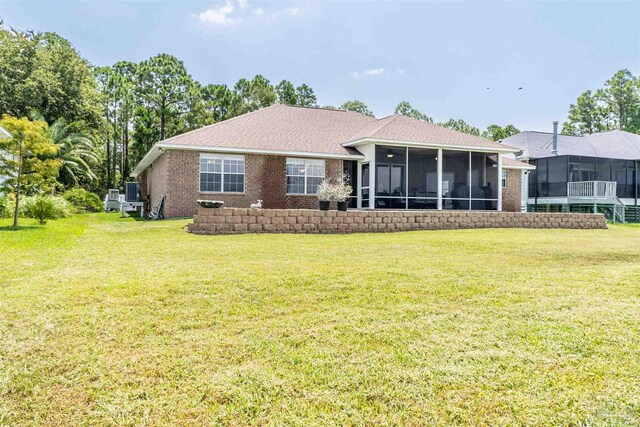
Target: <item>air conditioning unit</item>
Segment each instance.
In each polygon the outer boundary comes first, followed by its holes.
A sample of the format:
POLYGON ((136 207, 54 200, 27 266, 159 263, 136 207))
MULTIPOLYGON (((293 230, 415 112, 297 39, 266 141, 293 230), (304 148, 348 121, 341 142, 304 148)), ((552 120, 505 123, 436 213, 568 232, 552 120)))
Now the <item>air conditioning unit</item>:
POLYGON ((125 185, 125 202, 141 202, 141 192, 140 183, 136 182, 127 182, 125 185))

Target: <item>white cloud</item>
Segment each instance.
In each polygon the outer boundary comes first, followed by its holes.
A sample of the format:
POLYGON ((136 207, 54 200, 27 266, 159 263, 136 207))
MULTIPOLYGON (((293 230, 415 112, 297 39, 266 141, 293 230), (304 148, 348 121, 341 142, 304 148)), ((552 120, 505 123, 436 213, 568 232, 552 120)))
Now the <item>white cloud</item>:
POLYGON ((217 25, 222 26, 227 26, 235 24, 242 20, 238 18, 233 18, 229 16, 234 12, 234 7, 232 3, 228 1, 225 5, 217 8, 211 8, 204 11, 197 15, 199 21, 205 24, 217 25))
POLYGON ((380 76, 386 73, 386 69, 381 67, 380 68, 364 69, 366 70, 358 71, 354 71, 349 74, 352 78, 356 79, 360 79, 364 77, 380 76))
POLYGON ((266 20, 272 21, 284 16, 294 17, 301 15, 301 10, 297 7, 290 7, 285 9, 275 10, 266 10, 261 7, 253 7, 248 0, 226 0, 225 4, 212 7, 198 14, 193 14, 202 24, 213 26, 230 26, 245 21, 257 22, 258 18, 266 20))
POLYGON ((384 74, 385 70, 384 68, 376 68, 374 69, 368 69, 363 72, 367 75, 373 76, 376 75, 380 75, 384 74))

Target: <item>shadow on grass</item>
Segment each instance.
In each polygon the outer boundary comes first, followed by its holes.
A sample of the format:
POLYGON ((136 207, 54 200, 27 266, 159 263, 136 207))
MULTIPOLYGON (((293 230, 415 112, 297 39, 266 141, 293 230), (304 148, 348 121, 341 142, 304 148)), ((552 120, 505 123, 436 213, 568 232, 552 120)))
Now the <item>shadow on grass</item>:
POLYGON ((12 226, 1 226, 0 228, 0 232, 3 231, 19 231, 42 228, 42 226, 32 225, 28 225, 30 226, 20 226, 16 227, 12 226))

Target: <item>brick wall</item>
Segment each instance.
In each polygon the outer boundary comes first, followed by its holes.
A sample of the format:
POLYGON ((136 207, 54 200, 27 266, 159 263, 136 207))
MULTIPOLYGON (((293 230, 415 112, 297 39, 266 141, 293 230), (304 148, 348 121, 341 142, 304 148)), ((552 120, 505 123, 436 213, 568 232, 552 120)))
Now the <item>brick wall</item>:
POLYGON ((167 193, 168 189, 168 180, 167 180, 169 165, 169 154, 165 152, 158 157, 150 168, 147 168, 139 178, 141 185, 141 196, 144 200, 149 195, 151 206, 153 206, 160 196, 167 193))
MULTIPOLYGON (((243 194, 221 193, 200 193, 199 188, 199 152, 183 150, 167 150, 154 163, 152 168, 146 170, 141 179, 147 183, 142 185, 143 197, 149 194, 153 203, 161 193, 166 195, 165 217, 186 217, 195 215, 197 211, 196 199, 223 200, 226 207, 247 207, 259 200, 263 200, 263 208, 317 208, 319 199, 314 195, 290 196, 286 194, 286 157, 265 155, 245 154, 245 190, 243 194)), ((338 177, 342 170, 342 161, 338 159, 326 159, 325 176, 330 177, 338 177)))
POLYGON ((199 207, 192 223, 188 225, 188 231, 197 234, 283 233, 336 233, 379 232, 479 228, 541 228, 607 229, 606 219, 603 214, 539 213, 505 212, 428 211, 327 211, 296 209, 266 209, 224 208, 212 209, 199 207))
POLYGON ((503 203, 502 201, 503 211, 512 212, 520 212, 521 208, 521 170, 517 169, 507 169, 507 186, 503 190, 503 203))

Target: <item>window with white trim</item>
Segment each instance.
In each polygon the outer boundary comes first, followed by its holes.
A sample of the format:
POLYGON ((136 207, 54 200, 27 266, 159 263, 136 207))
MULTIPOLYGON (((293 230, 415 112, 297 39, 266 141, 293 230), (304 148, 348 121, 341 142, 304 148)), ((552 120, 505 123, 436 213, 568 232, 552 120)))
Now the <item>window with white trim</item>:
POLYGON ((286 158, 286 182, 287 186, 286 190, 287 194, 316 194, 318 185, 324 180, 325 174, 325 161, 321 159, 312 159, 286 158))
POLYGON ((244 192, 245 159, 243 155, 200 154, 200 155, 200 192, 219 192, 240 193, 244 192))
POLYGON ((502 172, 502 178, 501 176, 502 182, 502 188, 506 188, 507 184, 507 170, 503 169, 502 172))

